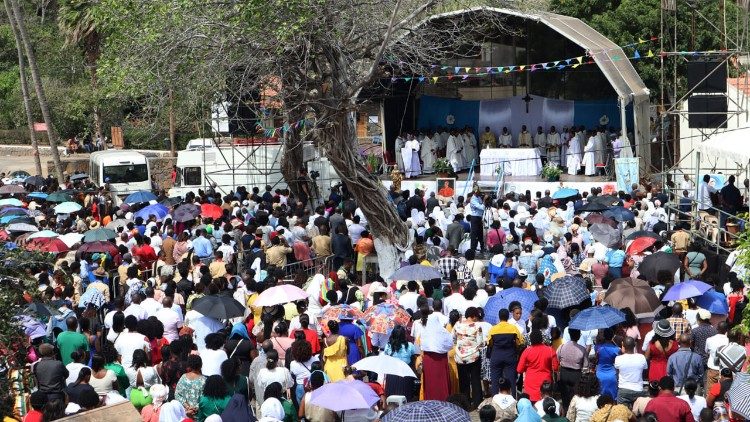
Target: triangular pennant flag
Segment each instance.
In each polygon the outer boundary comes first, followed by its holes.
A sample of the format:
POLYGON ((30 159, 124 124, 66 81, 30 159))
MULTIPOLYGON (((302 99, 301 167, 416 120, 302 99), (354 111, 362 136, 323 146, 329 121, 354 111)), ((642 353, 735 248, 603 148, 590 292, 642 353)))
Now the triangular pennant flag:
POLYGON ((497 67, 497 72, 503 72, 504 67, 497 67))
POLYGON ((564 61, 568 64, 570 64, 573 59, 567 59, 564 61))
POLYGON ((634 53, 634 57, 632 58, 636 59, 640 59, 641 57, 639 51, 636 49, 634 53))
POLYGON ((525 71, 524 70, 526 66, 527 65, 521 65, 519 68, 519 72, 525 71))
POLYGON ((563 64, 561 64, 556 67, 560 70, 561 70, 565 69, 567 66, 563 64))
POLYGON ((464 74, 462 78, 464 80, 468 79, 469 75, 468 74, 464 74))
POLYGON ((553 66, 557 66, 560 62, 561 61, 555 61, 554 63, 553 61, 553 66))
POLYGON ((638 43, 641 44, 646 42, 646 41, 639 37, 638 39, 638 43))
POLYGON ((420 77, 418 78, 420 83, 424 82, 425 81, 425 77, 420 77))
POLYGON ((447 78, 448 80, 452 80, 454 76, 455 75, 448 75, 447 78))
POLYGON ((654 55, 651 49, 649 49, 647 53, 646 57, 654 57, 654 55))
POLYGON ((437 77, 432 77, 432 79, 433 83, 437 83, 437 82, 439 78, 437 77))
POLYGON ((579 64, 583 62, 583 56, 579 56, 575 58, 578 62, 579 64))
POLYGON ((516 66, 509 66, 509 71, 511 71, 515 70, 516 66))
POLYGON ((454 68, 454 73, 456 74, 460 73, 461 68, 457 66, 455 67, 454 68))
POLYGON ((464 68, 467 74, 468 73, 469 73, 471 69, 470 67, 466 67, 464 68))
POLYGON ((404 78, 405 83, 406 82, 408 82, 413 78, 409 77, 406 77, 408 78, 404 78))
POLYGON ((392 83, 395 83, 397 79, 396 77, 392 77, 391 80, 392 83))
POLYGON ((506 69, 505 71, 504 69, 504 73, 508 74, 509 73, 512 71, 510 69, 506 69))
POLYGON ((653 36, 649 39, 652 41, 654 41, 658 39, 658 37, 654 36, 653 36))
POLYGON ((441 70, 445 70, 448 69, 448 66, 443 66, 442 65, 441 70))
POLYGON ((530 72, 535 72, 533 71, 537 70, 537 67, 538 65, 534 64, 530 66, 530 72))
POLYGON ((578 63, 575 64, 574 65, 573 63, 572 68, 576 68, 581 65, 578 63))
POLYGON ((475 67, 474 69, 476 73, 479 73, 480 72, 482 68, 480 67, 475 67))

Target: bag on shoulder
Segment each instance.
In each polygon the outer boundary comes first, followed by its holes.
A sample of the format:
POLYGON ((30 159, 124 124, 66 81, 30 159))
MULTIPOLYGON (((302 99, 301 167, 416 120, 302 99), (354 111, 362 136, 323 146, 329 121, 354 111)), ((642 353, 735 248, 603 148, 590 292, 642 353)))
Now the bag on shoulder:
POLYGON ((737 343, 729 343, 728 345, 720 347, 716 353, 715 363, 722 367, 726 367, 735 372, 740 372, 747 358, 745 348, 737 343))

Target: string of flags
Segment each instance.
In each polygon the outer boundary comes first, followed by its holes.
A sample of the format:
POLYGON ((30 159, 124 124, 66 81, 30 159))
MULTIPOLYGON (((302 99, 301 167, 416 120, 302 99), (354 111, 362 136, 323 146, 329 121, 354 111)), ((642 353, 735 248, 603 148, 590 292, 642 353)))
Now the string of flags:
POLYGON ((306 119, 303 119, 293 123, 285 123, 280 127, 275 128, 271 127, 265 127, 259 123, 256 124, 256 128, 258 133, 263 133, 265 137, 270 138, 278 137, 280 135, 286 134, 289 130, 293 129, 302 128, 306 125, 306 119))
MULTIPOLYGON (((556 70, 562 70, 568 68, 575 68, 586 65, 594 64, 593 55, 587 54, 579 56, 547 62, 520 65, 475 67, 435 65, 429 66, 439 72, 447 72, 447 75, 415 75, 390 78, 392 82, 402 81, 407 82, 414 80, 420 83, 427 82, 436 83, 441 80, 464 80, 471 78, 483 77, 502 74, 556 70)), ((636 47, 633 56, 621 57, 619 54, 605 60, 615 61, 647 58, 651 58, 656 56, 651 48, 646 53, 642 55, 636 47)), ((640 39, 636 42, 620 46, 620 48, 628 48, 655 41, 659 37, 651 37, 646 40, 640 39)))

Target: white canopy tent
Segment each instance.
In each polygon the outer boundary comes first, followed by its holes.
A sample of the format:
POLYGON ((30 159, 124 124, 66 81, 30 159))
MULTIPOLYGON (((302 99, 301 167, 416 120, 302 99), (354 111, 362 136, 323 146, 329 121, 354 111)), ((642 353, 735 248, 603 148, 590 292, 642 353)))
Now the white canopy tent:
POLYGON ((736 163, 738 167, 745 168, 750 162, 750 132, 750 128, 747 127, 738 129, 726 131, 712 136, 708 139, 700 144, 696 151, 697 153, 725 160, 736 163))

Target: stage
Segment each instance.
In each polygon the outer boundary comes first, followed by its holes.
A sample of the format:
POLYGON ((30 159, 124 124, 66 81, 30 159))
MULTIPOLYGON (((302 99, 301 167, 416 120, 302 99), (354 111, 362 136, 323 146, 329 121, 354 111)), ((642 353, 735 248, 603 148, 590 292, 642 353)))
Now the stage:
MULTIPOLYGON (((606 192, 617 192, 617 183, 602 176, 595 176, 591 177, 580 175, 574 175, 562 174, 559 182, 549 182, 539 176, 506 176, 502 191, 506 193, 513 192, 524 193, 528 190, 532 195, 547 190, 553 193, 562 187, 577 189, 581 192, 590 190, 594 187, 600 187, 606 192)), ((401 190, 409 190, 412 194, 416 188, 425 191, 427 197, 437 190, 436 174, 424 175, 415 178, 405 179, 401 182, 401 190)), ((482 191, 493 192, 499 187, 495 176, 483 175, 474 173, 474 180, 482 191)), ((467 181, 468 173, 464 172, 457 174, 455 186, 457 196, 463 196, 472 190, 473 182, 467 181)), ((391 187, 391 180, 381 175, 382 183, 387 187, 391 187)))

